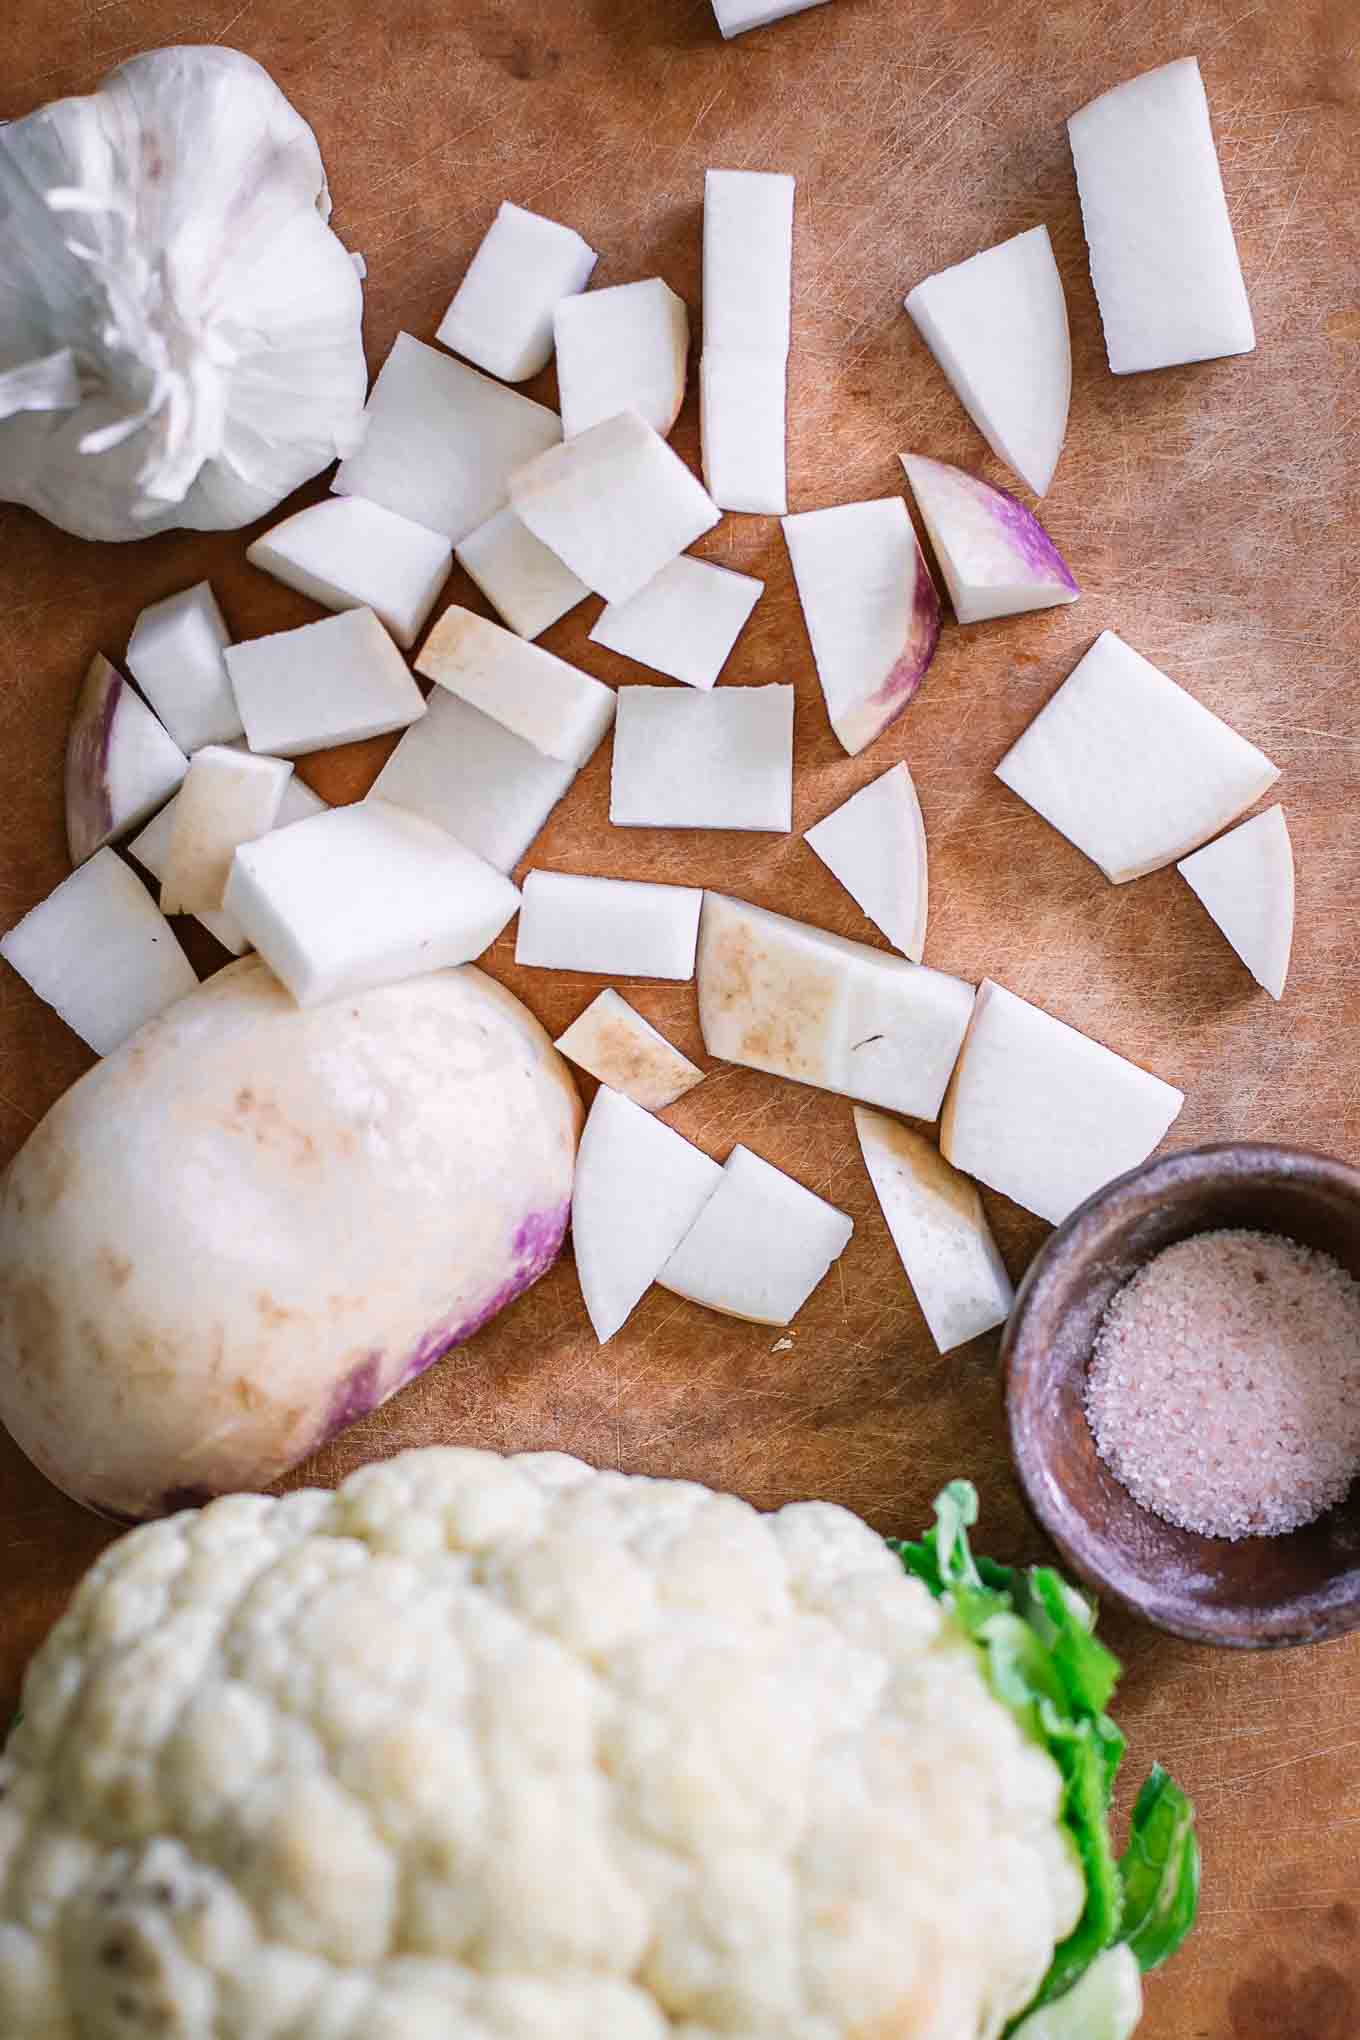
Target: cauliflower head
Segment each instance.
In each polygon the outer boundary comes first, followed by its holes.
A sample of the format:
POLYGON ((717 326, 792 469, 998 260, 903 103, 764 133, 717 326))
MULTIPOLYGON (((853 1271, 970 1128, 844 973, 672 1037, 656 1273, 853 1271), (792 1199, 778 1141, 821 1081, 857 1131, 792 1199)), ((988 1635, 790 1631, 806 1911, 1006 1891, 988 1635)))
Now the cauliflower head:
POLYGON ((428 1449, 361 1470, 334 1492, 234 1496, 133 1531, 100 1558, 29 1670, 22 1722, 0 1760, 0 2034, 12 2040, 722 2040, 991 2040, 1030 1999, 1083 1905, 1083 1880, 1060 1824, 1060 1774, 989 1692, 974 1651, 952 1618, 861 1521, 835 1506, 808 1502, 768 1514, 697 1485, 597 1471, 567 1457, 428 1449))

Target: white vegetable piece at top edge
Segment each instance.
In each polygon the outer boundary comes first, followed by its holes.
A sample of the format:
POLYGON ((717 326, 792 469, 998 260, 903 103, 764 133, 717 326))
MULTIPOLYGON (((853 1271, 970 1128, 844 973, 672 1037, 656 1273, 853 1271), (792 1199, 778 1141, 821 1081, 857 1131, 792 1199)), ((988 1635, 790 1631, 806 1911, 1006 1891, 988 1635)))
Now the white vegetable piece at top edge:
POLYGON ((790 346, 795 179, 784 173, 709 169, 705 183, 703 277, 703 352, 701 364, 701 420, 704 472, 714 498, 725 510, 782 515, 787 509, 786 408, 787 364, 790 346))
POLYGON ((1199 62, 1193 56, 1157 68, 1106 92, 1069 118, 1068 125, 1094 284, 1112 372, 1124 374, 1249 352, 1255 348, 1254 326, 1228 211, 1199 62))
POLYGON ((921 456, 903 454, 901 460, 943 574, 957 621, 965 625, 1075 602, 1081 593, 1068 567, 1038 520, 1014 496, 957 467, 921 456))
POLYGON ((481 243, 436 333, 439 342, 509 384, 523 382, 545 369, 553 351, 555 309, 562 300, 584 291, 599 257, 576 231, 505 201, 481 243))
POLYGON ((519 467, 510 479, 510 502, 523 521, 593 591, 618 604, 630 600, 667 565, 720 520, 720 511, 674 451, 636 412, 625 411, 519 467))
POLYGON ((981 986, 941 1122, 941 1152, 953 1166, 1056 1225, 1105 1184, 1143 1162, 1162 1139, 1184 1105, 1184 1093, 988 979, 981 986))
POLYGON ((590 595, 590 590, 525 525, 508 505, 462 540, 454 550, 459 563, 510 629, 525 639, 535 639, 590 595))
POLYGON ((1278 779, 1279 769, 1256 748, 1112 632, 1104 632, 995 769, 996 775, 1095 863, 1113 883, 1124 883, 1174 862, 1228 826, 1278 779))
POLYGON ((395 644, 370 608, 357 608, 287 631, 237 643, 226 655, 250 750, 290 758, 404 728, 425 714, 425 702, 395 644))
POLYGON ((558 388, 564 437, 568 439, 616 415, 623 407, 635 410, 661 437, 668 437, 682 408, 686 386, 690 320, 685 302, 658 277, 561 299, 554 316, 558 388))
POLYGON ((507 504, 509 479, 513 470, 562 439, 557 414, 405 333, 400 333, 369 394, 363 442, 339 467, 331 487, 336 494, 362 496, 440 534, 455 545, 507 504))
POLYGON ((697 960, 699 1020, 710 1055, 927 1120, 937 1118, 967 1028, 974 1000, 973 988, 959 979, 711 891, 705 895, 697 960))
POLYGON ((137 617, 128 645, 126 661, 129 672, 176 743, 187 753, 209 744, 228 742, 241 734, 242 726, 223 655, 231 637, 209 582, 204 581, 144 608, 137 617))
POLYGON ((1047 227, 1037 226, 927 279, 912 290, 904 303, 964 407, 998 458, 1006 462, 1035 494, 1042 497, 1050 486, 1065 437, 1071 390, 1071 356, 1067 306, 1047 227))
MULTIPOLYGON (((177 793, 145 826, 127 846, 129 852, 158 883, 163 879, 179 797, 177 793)), ((327 810, 328 804, 294 773, 287 780, 274 826, 281 828, 327 810)), ((249 939, 233 917, 219 909, 200 913, 195 917, 233 957, 245 954, 251 947, 249 939)))
POLYGON ((906 957, 919 964, 923 953, 928 913, 928 856, 924 823, 914 783, 906 763, 900 762, 861 789, 807 832, 803 838, 867 916, 906 957))
POLYGON ((827 0, 712 0, 718 25, 724 37, 729 39, 753 29, 765 26, 818 6, 827 4, 827 0))
POLYGON ((439 618, 415 661, 416 671, 495 719, 547 756, 579 769, 595 751, 615 718, 616 698, 612 690, 565 661, 472 612, 454 605, 439 618))
POLYGON ((848 1216, 740 1144, 733 1149, 723 1169, 722 1180, 658 1276, 659 1286, 712 1310, 750 1322, 782 1327, 790 1323, 849 1243, 854 1223, 848 1216))
POLYGON ((163 913, 209 913, 221 910, 235 848, 269 832, 275 825, 283 795, 294 770, 290 761, 209 745, 196 753, 174 801, 175 813, 162 875, 161 906, 163 913))
POLYGON ((429 698, 426 715, 405 732, 376 778, 368 798, 380 798, 424 816, 503 873, 510 872, 540 832, 550 813, 574 782, 577 768, 550 756, 444 687, 436 687, 429 698))
POLYGON ((612 988, 602 991, 554 1043, 560 1053, 637 1106, 653 1112, 664 1109, 703 1081, 704 1074, 612 988))
POLYGON ((628 603, 606 605, 590 634, 591 640, 696 689, 713 687, 764 589, 764 581, 683 553, 628 603))
POLYGON ((794 692, 792 685, 733 687, 707 692, 636 685, 620 690, 612 766, 610 820, 615 826, 788 831, 792 820, 794 692))
POLYGON ((987 1222, 978 1189, 947 1162, 932 1141, 894 1119, 864 1106, 855 1106, 854 1119, 862 1155, 891 1237, 938 1351, 947 1353, 1007 1321, 1015 1293, 987 1222))
POLYGON ((693 977, 703 892, 696 888, 536 870, 525 877, 515 956, 517 964, 621 977, 651 977, 680 981, 693 977))
POLYGON ((782 524, 831 726, 845 750, 854 756, 871 744, 914 698, 936 652, 941 628, 940 603, 903 499, 893 497, 788 516, 782 524))
POLYGON ((367 800, 336 808, 237 848, 224 901, 266 963, 301 1007, 472 960, 483 953, 514 915, 520 896, 506 878, 431 822, 384 801, 367 800))
POLYGON ((1276 1000, 1282 998, 1289 970, 1295 914, 1295 877, 1293 852, 1283 809, 1277 804, 1241 824, 1180 862, 1177 868, 1256 981, 1276 1000))
POLYGON ((248 562, 333 611, 370 607, 401 648, 408 649, 418 636, 452 567, 452 547, 441 535, 359 495, 331 497, 294 514, 256 539, 247 549, 248 562))
POLYGON ((107 659, 97 653, 87 670, 75 706, 67 742, 64 779, 66 835, 72 864, 78 866, 102 847, 137 827, 173 794, 188 769, 188 759, 149 708, 107 659))
POLYGON ((170 926, 140 880, 111 848, 100 848, 0 940, 0 954, 97 1054, 107 1055, 139 1027, 195 988, 198 981, 170 926))
POLYGON ((600 1343, 605 1343, 624 1325, 722 1180, 722 1168, 663 1122, 607 1086, 601 1086, 587 1118, 578 1151, 572 1199, 572 1238, 575 1262, 588 1315, 600 1343))

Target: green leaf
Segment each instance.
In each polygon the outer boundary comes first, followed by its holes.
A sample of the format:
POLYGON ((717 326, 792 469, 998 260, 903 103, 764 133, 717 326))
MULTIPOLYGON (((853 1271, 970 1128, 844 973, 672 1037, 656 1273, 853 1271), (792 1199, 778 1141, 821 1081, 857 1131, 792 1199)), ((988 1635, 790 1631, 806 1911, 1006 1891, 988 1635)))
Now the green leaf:
POLYGON ((1145 1973, 1159 1966, 1178 1949, 1193 1925, 1198 1905, 1200 1861, 1192 1803, 1158 1763, 1142 1786, 1132 1815, 1129 1845, 1120 1863, 1126 1894, 1126 1940, 1145 1973))

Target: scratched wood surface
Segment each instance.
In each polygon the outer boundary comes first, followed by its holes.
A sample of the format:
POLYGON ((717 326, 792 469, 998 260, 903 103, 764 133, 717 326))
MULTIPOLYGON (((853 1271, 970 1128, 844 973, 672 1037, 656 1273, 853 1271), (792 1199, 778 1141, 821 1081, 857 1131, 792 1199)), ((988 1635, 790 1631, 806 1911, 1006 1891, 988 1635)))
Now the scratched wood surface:
MULTIPOLYGON (((724 684, 792 680, 798 689, 796 832, 785 839, 610 830, 606 744, 533 850, 536 865, 715 885, 871 942, 879 940, 797 834, 900 756, 915 772, 932 844, 930 963, 975 978, 986 971, 1186 1089, 1175 1139, 1277 1136, 1360 1156, 1355 793, 1360 750, 1360 616, 1356 421, 1360 413, 1360 34, 1352 0, 1052 0, 845 0, 729 46, 719 42, 704 0, 9 0, 0 37, 0 118, 92 83, 117 58, 169 40, 228 40, 264 61, 319 132, 344 240, 369 260, 367 342, 375 366, 402 325, 427 339, 501 197, 569 220, 601 250, 600 285, 660 273, 698 309, 702 173, 709 164, 794 170, 799 180, 790 445, 794 509, 899 491, 898 450, 911 447, 999 474, 899 307, 903 292, 930 271, 1042 220, 1050 227, 1070 302, 1076 368, 1071 430, 1044 518, 1085 590, 1075 608, 946 636, 919 702, 864 758, 847 761, 828 731, 775 520, 730 517, 699 549, 768 582, 724 684), (1256 992, 1173 871, 1117 890, 992 779, 991 768, 1094 636, 1112 625, 1275 757, 1298 856, 1301 912, 1293 979, 1280 1009, 1256 992), (1106 373, 1062 119, 1095 92, 1146 66, 1194 51, 1203 62, 1260 342, 1255 357, 1118 381, 1106 373)), ((990 1339, 942 1362, 933 1353, 862 1174, 844 1101, 716 1067, 669 1117, 718 1156, 739 1137, 854 1214, 854 1243, 788 1336, 722 1322, 655 1291, 603 1355, 590 1338, 569 1261, 493 1328, 302 1472, 327 1483, 367 1458, 435 1439, 572 1450, 604 1462, 729 1485, 763 1506, 810 1493, 845 1501, 887 1531, 917 1525, 943 1479, 967 1471, 984 1490, 988 1547, 1018 1557, 1037 1549, 1008 1473, 990 1339)), ((1196 1651, 1114 1622, 1135 1769, 1160 1754, 1195 1791, 1207 1846, 1203 1926, 1191 1950, 1151 1985, 1148 2040, 1354 2040, 1360 2024, 1360 1641, 1254 1662, 1196 1651)), ((70 703, 90 652, 120 653, 141 605, 207 574, 241 637, 308 620, 310 606, 245 567, 241 536, 168 536, 125 549, 93 548, 0 510, 0 921, 7 926, 64 875, 58 767, 70 703)), ((49 1489, 0 1438, 0 1702, 108 1531, 49 1489)), ((0 986, 0 1137, 7 1155, 89 1058, 9 974, 0 986)), ((489 963, 556 1032, 588 1002, 598 982, 516 971, 507 937, 489 963)), ((691 987, 636 986, 629 996, 688 1053, 702 1060, 691 987)), ((546 640, 611 683, 656 678, 586 643, 593 601, 546 640)), ((361 792, 385 748, 367 745, 305 768, 333 798, 361 792)), ((1045 1229, 991 1197, 996 1231, 1017 1277, 1045 1229)), ((675 441, 695 461, 698 410, 692 390, 675 441)), ((482 606, 459 576, 449 597, 482 606)))

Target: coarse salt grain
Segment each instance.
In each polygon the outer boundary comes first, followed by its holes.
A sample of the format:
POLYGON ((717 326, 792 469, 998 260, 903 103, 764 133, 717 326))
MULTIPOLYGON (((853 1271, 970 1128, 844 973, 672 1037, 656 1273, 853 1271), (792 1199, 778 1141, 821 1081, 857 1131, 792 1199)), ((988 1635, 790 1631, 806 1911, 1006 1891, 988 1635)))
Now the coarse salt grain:
POLYGON ((1100 1456, 1138 1502, 1180 1528, 1226 1539, 1281 1534, 1310 1522, 1341 1500, 1360 1473, 1360 1285, 1333 1258, 1283 1237, 1245 1230, 1221 1230, 1193 1236, 1162 1251, 1114 1296, 1098 1333, 1086 1382, 1085 1408, 1100 1456))

